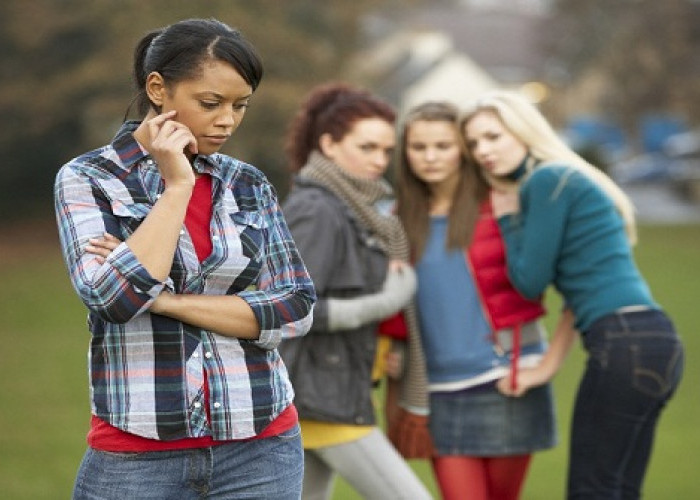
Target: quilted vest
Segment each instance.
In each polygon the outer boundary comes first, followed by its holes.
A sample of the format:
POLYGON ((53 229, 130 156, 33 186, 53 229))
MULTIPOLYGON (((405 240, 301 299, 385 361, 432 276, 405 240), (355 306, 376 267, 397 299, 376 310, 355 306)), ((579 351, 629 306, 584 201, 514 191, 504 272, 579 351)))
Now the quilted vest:
POLYGON ((505 248, 498 224, 493 214, 490 202, 488 199, 481 204, 471 243, 465 252, 468 264, 476 282, 478 292, 485 310, 487 319, 493 331, 505 328, 512 328, 535 319, 544 315, 545 311, 540 300, 534 301, 525 298, 513 287, 508 278, 505 248))
POLYGON ((470 267, 479 294, 486 313, 486 317, 492 328, 492 340, 496 348, 499 348, 495 331, 505 328, 513 328, 510 379, 510 387, 516 389, 521 343, 521 325, 540 317, 545 313, 541 300, 533 301, 525 298, 515 289, 508 278, 505 248, 498 224, 493 214, 490 201, 488 197, 480 206, 479 217, 475 227, 471 243, 465 252, 467 263, 470 267))

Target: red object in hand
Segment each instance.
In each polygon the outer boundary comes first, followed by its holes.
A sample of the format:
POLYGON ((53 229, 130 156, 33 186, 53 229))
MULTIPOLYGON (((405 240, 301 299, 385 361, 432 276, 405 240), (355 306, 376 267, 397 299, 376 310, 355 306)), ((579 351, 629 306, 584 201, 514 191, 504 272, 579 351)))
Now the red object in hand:
POLYGON ((378 329, 378 333, 395 339, 405 341, 408 337, 408 328, 403 313, 400 312, 380 322, 378 329))

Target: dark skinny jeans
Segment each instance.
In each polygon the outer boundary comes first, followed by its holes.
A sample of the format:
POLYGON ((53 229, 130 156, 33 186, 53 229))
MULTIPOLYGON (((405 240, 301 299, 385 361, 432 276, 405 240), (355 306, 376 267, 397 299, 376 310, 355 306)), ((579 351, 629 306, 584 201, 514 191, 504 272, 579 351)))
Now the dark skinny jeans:
POLYGON ((684 358, 683 347, 670 320, 661 310, 642 311, 610 314, 596 321, 583 335, 583 344, 589 355, 575 403, 571 434, 568 486, 568 499, 623 500, 638 499, 652 448, 655 430, 661 412, 679 384, 683 368, 684 358))

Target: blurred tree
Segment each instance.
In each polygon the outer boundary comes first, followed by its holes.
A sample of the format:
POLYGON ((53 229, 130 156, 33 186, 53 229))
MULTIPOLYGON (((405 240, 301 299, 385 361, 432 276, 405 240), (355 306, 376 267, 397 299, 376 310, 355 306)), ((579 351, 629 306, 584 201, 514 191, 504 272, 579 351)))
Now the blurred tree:
POLYGON ((552 24, 552 47, 556 55, 555 67, 560 68, 567 77, 562 83, 568 85, 586 73, 596 72, 608 80, 599 104, 604 111, 631 131, 635 129, 642 116, 650 114, 673 114, 696 124, 700 122, 700 106, 690 105, 700 101, 700 3, 696 0, 564 0, 554 0, 555 20, 552 24))
POLYGON ((266 75, 254 97, 244 124, 224 151, 258 166, 265 171, 283 196, 287 187, 282 148, 286 125, 306 92, 315 84, 337 78, 346 59, 360 44, 358 27, 364 15, 379 6, 400 5, 401 1, 357 0, 348 3, 342 0, 280 2, 276 0, 212 0, 197 2, 177 0, 5 0, 0 3, 0 44, 2 51, 0 66, 0 153, 3 160, 0 176, 0 223, 31 216, 51 216, 52 185, 56 170, 72 156, 108 142, 120 123, 134 94, 131 81, 131 65, 133 46, 148 31, 188 17, 215 17, 241 30, 256 47, 263 58, 266 75))

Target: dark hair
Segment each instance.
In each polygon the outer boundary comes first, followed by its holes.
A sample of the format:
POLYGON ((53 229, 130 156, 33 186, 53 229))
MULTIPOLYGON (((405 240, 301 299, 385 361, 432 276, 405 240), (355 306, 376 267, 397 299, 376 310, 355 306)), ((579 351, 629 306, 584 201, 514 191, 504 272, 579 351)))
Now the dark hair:
POLYGON ((356 88, 344 83, 330 83, 318 86, 310 92, 288 128, 285 146, 289 169, 294 173, 305 165, 311 152, 319 149, 320 136, 330 134, 334 141, 339 141, 348 134, 355 123, 360 120, 370 118, 380 118, 393 125, 397 116, 391 105, 374 96, 367 90, 356 88))
POLYGON ((419 121, 448 123, 453 126, 461 151, 460 179, 452 200, 448 218, 448 226, 446 248, 451 249, 465 248, 470 242, 479 211, 479 205, 485 198, 488 191, 487 185, 477 166, 467 155, 463 137, 459 125, 459 112, 456 106, 446 102, 426 102, 411 109, 403 119, 399 149, 399 162, 397 180, 397 213, 405 228, 408 237, 413 259, 419 259, 423 252, 430 228, 430 201, 431 195, 427 184, 418 178, 410 168, 407 152, 407 136, 409 129, 414 123, 419 121))
POLYGON ((197 76, 201 70, 203 63, 209 60, 218 60, 229 63, 254 90, 259 85, 263 72, 262 62, 254 48, 238 31, 215 19, 187 19, 148 33, 140 40, 135 49, 133 75, 137 92, 136 101, 138 112, 142 115, 146 114, 151 104, 145 92, 146 79, 151 72, 159 72, 168 86, 197 76))

